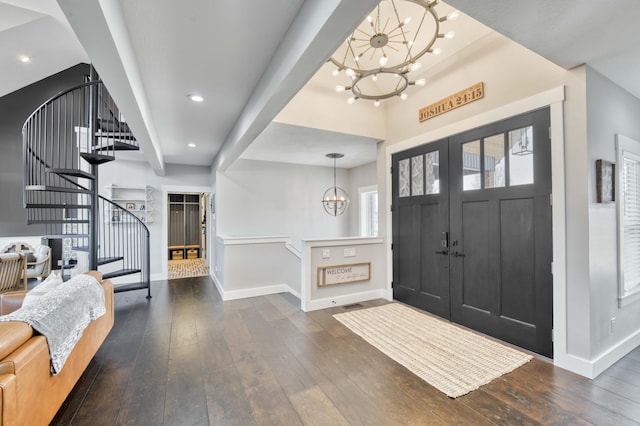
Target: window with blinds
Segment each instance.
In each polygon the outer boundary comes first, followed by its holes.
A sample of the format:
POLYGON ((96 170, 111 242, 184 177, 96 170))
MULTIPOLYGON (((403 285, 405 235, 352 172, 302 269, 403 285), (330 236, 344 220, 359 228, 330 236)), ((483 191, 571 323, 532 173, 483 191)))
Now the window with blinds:
POLYGON ((374 237, 378 236, 378 197, 377 186, 372 186, 359 188, 360 198, 360 235, 366 237, 374 237))
POLYGON ((640 299, 640 143, 622 135, 617 135, 618 192, 617 196, 618 204, 619 278, 619 297, 622 305, 640 299))

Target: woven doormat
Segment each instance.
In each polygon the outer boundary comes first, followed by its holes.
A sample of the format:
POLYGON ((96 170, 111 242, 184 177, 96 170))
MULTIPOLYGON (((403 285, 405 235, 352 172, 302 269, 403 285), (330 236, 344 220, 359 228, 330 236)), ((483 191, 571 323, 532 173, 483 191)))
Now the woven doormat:
POLYGON ((168 260, 168 279, 174 279, 196 277, 209 275, 209 269, 205 262, 205 259, 200 258, 198 259, 172 260, 168 260))
POLYGON ((444 321, 397 303, 391 304, 333 315, 335 318, 376 348, 451 398, 462 396, 530 361, 533 357, 527 354, 444 321))

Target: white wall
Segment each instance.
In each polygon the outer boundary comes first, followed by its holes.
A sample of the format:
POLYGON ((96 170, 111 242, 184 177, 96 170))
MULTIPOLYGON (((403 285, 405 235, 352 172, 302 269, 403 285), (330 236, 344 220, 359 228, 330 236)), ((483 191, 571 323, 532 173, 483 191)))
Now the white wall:
POLYGON ((596 204, 595 160, 602 159, 615 162, 615 135, 619 133, 636 140, 640 140, 640 100, 613 83, 591 68, 586 67, 588 136, 588 191, 589 235, 589 273, 591 300, 590 311, 591 357, 597 359, 631 338, 633 347, 640 344, 640 302, 634 302, 622 308, 618 308, 616 204, 596 204), (616 318, 612 329, 611 318, 616 318))
POLYGON ((166 248, 167 229, 163 227, 167 202, 163 197, 162 186, 174 186, 187 189, 191 187, 200 189, 211 187, 209 167, 174 165, 166 165, 164 176, 158 176, 146 162, 118 160, 116 155, 116 160, 100 166, 99 185, 100 183, 99 194, 108 198, 108 192, 104 187, 110 184, 123 185, 147 185, 154 188, 153 196, 154 222, 149 224, 151 252, 151 279, 154 280, 166 278, 168 254, 166 248))
MULTIPOLYGON (((335 237, 348 235, 349 224, 347 215, 335 217, 328 215, 322 207, 321 202, 325 190, 333 184, 333 168, 325 167, 315 167, 260 161, 239 159, 224 173, 218 173, 216 178, 217 230, 219 235, 234 237, 259 236, 288 236, 292 239, 293 245, 300 249, 301 239, 314 237, 335 237)), ((337 174, 338 187, 344 185, 348 180, 348 172, 343 169, 338 169, 337 174)))
POLYGON ((358 190, 359 188, 371 186, 377 184, 377 177, 376 162, 372 162, 361 166, 352 168, 348 170, 348 185, 345 189, 349 195, 350 203, 347 213, 349 222, 348 231, 348 236, 360 236, 360 198, 358 190))
POLYGON ((566 179, 565 187, 567 215, 566 226, 566 252, 567 264, 566 313, 567 325, 566 329, 567 343, 567 350, 574 358, 586 360, 590 360, 590 334, 588 325, 590 316, 589 265, 588 193, 587 177, 588 173, 587 148, 586 83, 585 67, 579 67, 566 74, 565 127, 566 179))
POLYGON ((387 298, 391 301, 391 294, 387 290, 389 286, 386 282, 385 274, 384 249, 383 239, 374 237, 366 238, 353 237, 332 240, 316 239, 306 240, 302 261, 302 281, 301 301, 303 311, 309 311, 382 298, 387 298), (345 266, 369 262, 370 280, 335 285, 323 286, 318 286, 318 268, 325 267, 345 266))
POLYGON ((297 251, 292 251, 288 238, 227 238, 218 236, 217 240, 219 257, 212 275, 218 289, 224 300, 231 300, 283 292, 288 292, 300 298, 301 280, 301 254, 297 251))
POLYGON ((380 139, 384 138, 387 133, 385 116, 386 112, 386 106, 382 105, 378 108, 373 108, 371 102, 367 101, 356 102, 350 105, 346 101, 349 97, 348 93, 336 94, 335 85, 344 83, 332 76, 332 71, 336 68, 327 62, 316 74, 312 79, 285 107, 274 119, 275 122, 290 124, 380 139))

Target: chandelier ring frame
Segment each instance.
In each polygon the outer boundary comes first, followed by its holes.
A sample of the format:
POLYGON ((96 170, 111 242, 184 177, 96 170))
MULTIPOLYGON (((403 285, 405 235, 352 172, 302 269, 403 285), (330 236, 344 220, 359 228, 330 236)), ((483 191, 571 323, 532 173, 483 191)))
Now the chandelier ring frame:
MULTIPOLYGON (((403 62, 384 69, 401 69, 408 67, 421 57, 430 52, 437 39, 440 37, 440 24, 441 20, 434 7, 438 4, 438 1, 412 0, 401 0, 407 2, 412 3, 424 8, 430 14, 433 19, 435 27, 431 39, 421 51, 414 55, 409 52, 407 59, 403 62)), ((357 75, 363 75, 369 73, 381 72, 379 68, 364 69, 358 68, 353 69, 345 64, 346 61, 340 62, 332 56, 329 59, 340 71, 348 69, 352 69, 357 75)), ((379 37, 378 33, 373 37, 379 37)), ((346 42, 350 45, 350 40, 346 42)))

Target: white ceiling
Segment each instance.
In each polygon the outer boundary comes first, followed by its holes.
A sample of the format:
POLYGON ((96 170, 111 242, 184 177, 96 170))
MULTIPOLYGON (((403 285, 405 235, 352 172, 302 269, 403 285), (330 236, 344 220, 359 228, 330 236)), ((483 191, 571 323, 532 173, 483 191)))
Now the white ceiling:
POLYGON ((280 123, 272 122, 242 154, 241 158, 247 159, 289 163, 307 165, 333 166, 333 160, 326 157, 327 153, 341 153, 345 156, 336 162, 337 167, 348 169, 366 164, 376 160, 376 145, 379 140, 365 137, 280 123))
POLYGON ((605 2, 592 0, 493 0, 480 2, 476 0, 447 0, 448 3, 502 34, 566 69, 570 69, 586 63, 640 99, 640 80, 638 76, 640 68, 640 0, 609 0, 605 2))
POLYGON ((0 4, 0 97, 79 63, 88 61, 88 57, 71 29, 57 4, 52 0, 4 0, 0 4), (25 54, 32 60, 28 63, 22 63, 19 58, 25 54))
MULTIPOLYGON (((145 152, 145 157, 156 171, 162 175, 165 163, 227 166, 251 144, 242 157, 326 165, 324 155, 339 144, 341 152, 354 148, 363 160, 375 158, 375 140, 270 122, 305 84, 325 84, 326 76, 314 75, 350 32, 376 4, 376 0, 272 0, 265 2, 191 0, 184 2, 163 0, 0 0, 0 96, 79 63, 88 61, 87 52, 122 110, 145 152), (203 94, 205 102, 197 105, 186 98, 191 93, 203 94), (18 56, 25 54, 33 58, 30 64, 20 63, 18 56), (197 147, 189 150, 186 143, 195 143, 197 147)), ((567 69, 585 62, 639 98, 640 80, 635 77, 640 69, 640 33, 636 23, 640 21, 640 2, 636 0, 609 0, 604 8, 602 2, 579 0, 448 0, 442 7, 452 6, 567 69)), ((488 30, 483 25, 463 17, 458 25, 451 49, 439 58, 431 56, 430 60, 442 59, 484 35, 488 30)))

